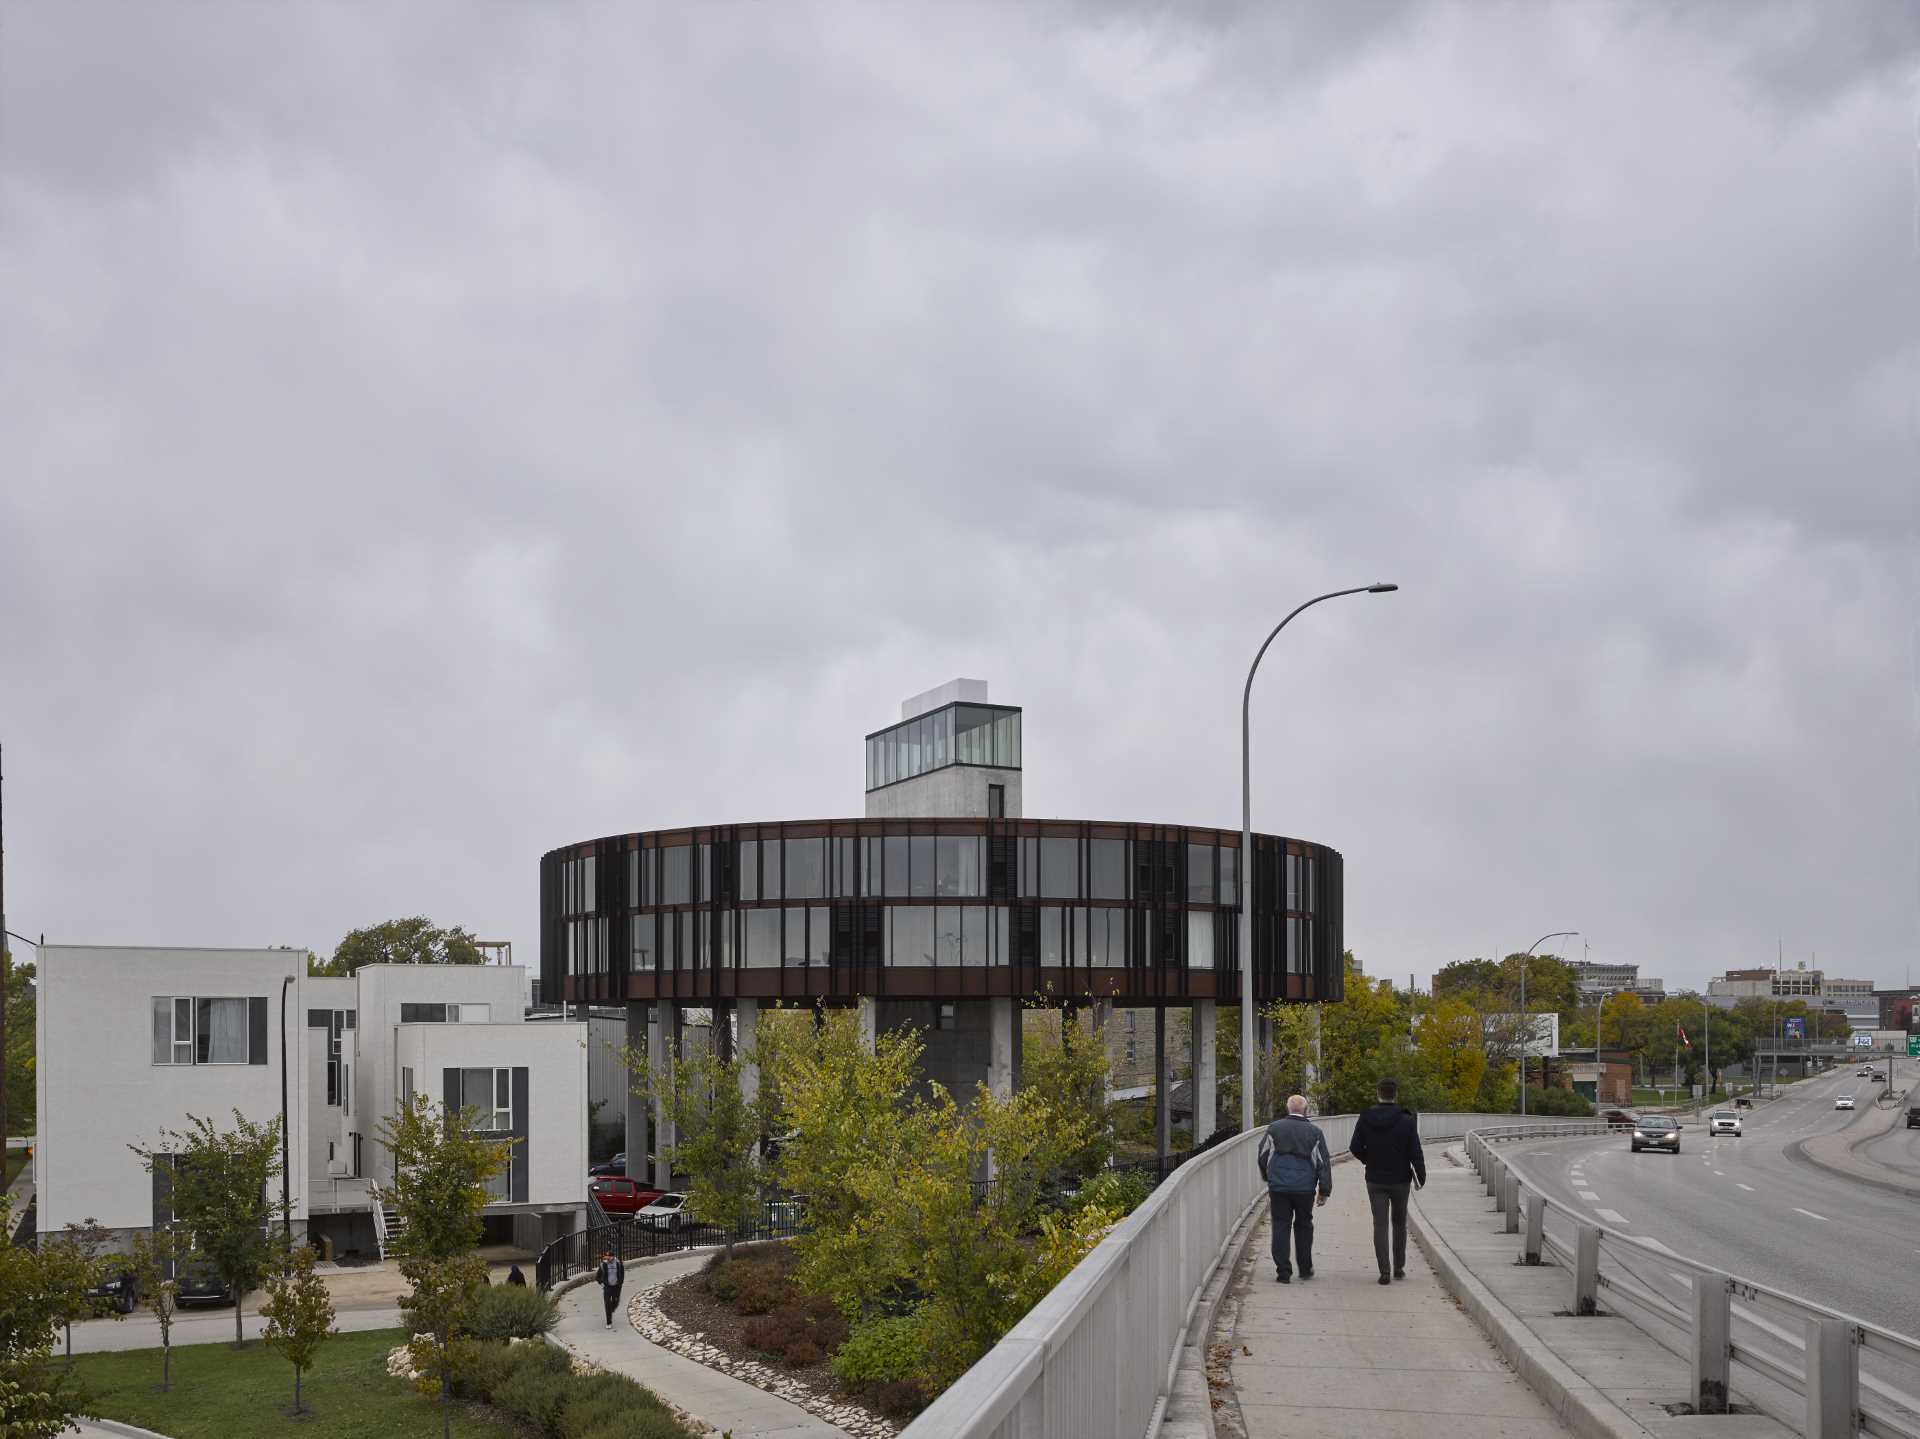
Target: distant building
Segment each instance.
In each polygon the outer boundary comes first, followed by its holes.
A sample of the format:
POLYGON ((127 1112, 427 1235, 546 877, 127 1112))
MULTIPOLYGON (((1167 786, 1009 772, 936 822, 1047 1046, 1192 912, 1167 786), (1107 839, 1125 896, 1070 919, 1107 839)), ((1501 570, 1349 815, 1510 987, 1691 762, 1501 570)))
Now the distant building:
POLYGON ((1573 971, 1579 997, 1582 1003, 1589 1004, 1623 992, 1633 993, 1645 1004, 1658 1004, 1665 999, 1664 981, 1656 977, 1640 978, 1638 965, 1630 963, 1603 963, 1585 960, 1568 961, 1568 967, 1573 971))
POLYGON ((1810 969, 1803 963, 1792 969, 1762 968, 1731 970, 1709 982, 1707 999, 1726 1009, 1745 999, 1800 1000, 1813 1009, 1823 1009, 1844 1014, 1855 1033, 1869 1032, 1881 1025, 1882 1014, 1881 991, 1876 991, 1871 980, 1830 977, 1821 969, 1810 969))

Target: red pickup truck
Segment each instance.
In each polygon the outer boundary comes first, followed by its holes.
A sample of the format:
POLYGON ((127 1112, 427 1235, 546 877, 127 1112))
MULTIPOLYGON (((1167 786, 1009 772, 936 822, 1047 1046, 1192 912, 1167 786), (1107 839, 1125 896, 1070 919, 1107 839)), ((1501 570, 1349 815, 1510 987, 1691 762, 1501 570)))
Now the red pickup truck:
POLYGON ((656 1188, 644 1187, 634 1180, 615 1176, 604 1176, 593 1179, 589 1185, 589 1191, 603 1210, 610 1215, 635 1213, 660 1197, 662 1191, 656 1188))

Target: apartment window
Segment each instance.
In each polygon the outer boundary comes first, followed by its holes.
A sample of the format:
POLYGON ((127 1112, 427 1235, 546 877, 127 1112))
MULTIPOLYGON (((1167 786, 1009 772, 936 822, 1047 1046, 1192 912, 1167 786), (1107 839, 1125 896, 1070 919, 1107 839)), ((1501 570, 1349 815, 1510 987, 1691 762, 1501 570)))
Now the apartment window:
POLYGON ((1127 899, 1127 841, 1118 839, 1096 839, 1090 841, 1090 898, 1107 900, 1123 900, 1127 899))
POLYGON ((485 1023, 490 1021, 490 1003, 403 1003, 401 1007, 401 1023, 485 1023))
POLYGON ((987 812, 989 818, 1000 819, 1005 817, 1005 784, 989 784, 988 789, 987 812))
POLYGON ((1212 911, 1196 911, 1187 913, 1187 959, 1189 968, 1209 970, 1215 968, 1215 915, 1212 911))
POLYGON ((511 1132, 511 1070, 507 1068, 467 1068, 461 1070, 460 1100, 462 1109, 472 1111, 472 1128, 474 1132, 505 1133, 511 1132))
POLYGON ((1187 850, 1186 900, 1190 903, 1210 904, 1216 901, 1214 866, 1215 845, 1188 843, 1187 850))
POLYGON ((785 875, 785 897, 789 899, 816 899, 826 897, 825 841, 817 838, 784 841, 785 875))
POLYGON ((660 902, 666 904, 683 904, 692 902, 691 847, 685 844, 663 848, 662 853, 662 890, 660 902))
POLYGON ((267 1001, 264 996, 246 997, 165 996, 152 998, 152 1062, 157 1065, 267 1064, 267 1001))
POLYGON ((414 1097, 415 1089, 414 1072, 411 1067, 401 1067, 401 1093, 400 1097, 402 1106, 410 1106, 414 1097))

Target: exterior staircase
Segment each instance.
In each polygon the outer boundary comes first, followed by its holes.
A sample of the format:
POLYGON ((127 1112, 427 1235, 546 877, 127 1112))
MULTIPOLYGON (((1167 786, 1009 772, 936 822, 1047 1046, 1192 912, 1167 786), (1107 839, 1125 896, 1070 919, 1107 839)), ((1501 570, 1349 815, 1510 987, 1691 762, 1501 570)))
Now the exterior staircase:
POLYGON ((378 1255, 383 1262, 390 1254, 404 1231, 404 1222, 396 1210, 376 1203, 372 1211, 378 1255))

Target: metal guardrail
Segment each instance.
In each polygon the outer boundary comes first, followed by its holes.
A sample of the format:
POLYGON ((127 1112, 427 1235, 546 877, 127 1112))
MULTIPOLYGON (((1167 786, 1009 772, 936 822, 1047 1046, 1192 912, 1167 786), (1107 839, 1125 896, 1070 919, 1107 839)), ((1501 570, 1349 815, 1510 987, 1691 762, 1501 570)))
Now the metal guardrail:
POLYGON ((1673 1252, 1664 1246, 1590 1221, 1584 1214, 1544 1194, 1496 1150, 1503 1143, 1629 1128, 1588 1124, 1582 1129, 1566 1125, 1507 1125, 1476 1128, 1466 1138, 1467 1155, 1505 1218, 1506 1232, 1520 1234, 1520 1262, 1531 1266, 1555 1260, 1569 1272, 1568 1313, 1598 1314, 1603 1294, 1613 1309, 1692 1367, 1689 1400, 1697 1413, 1726 1413, 1733 1397, 1735 1370, 1740 1371, 1740 1394, 1763 1412, 1812 1439, 1920 1439, 1920 1341, 1673 1252))
MULTIPOLYGON (((1235 1136, 1186 1160, 988 1352, 903 1431, 901 1439, 1098 1439, 1153 1435, 1159 1427, 1185 1333, 1204 1289, 1239 1224, 1265 1197, 1253 1165, 1262 1128, 1235 1136)), ((1418 1117, 1423 1139, 1458 1138, 1486 1115, 1424 1114, 1418 1117)), ((1315 1118, 1335 1156, 1347 1151, 1355 1115, 1315 1118)))

